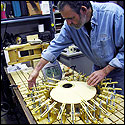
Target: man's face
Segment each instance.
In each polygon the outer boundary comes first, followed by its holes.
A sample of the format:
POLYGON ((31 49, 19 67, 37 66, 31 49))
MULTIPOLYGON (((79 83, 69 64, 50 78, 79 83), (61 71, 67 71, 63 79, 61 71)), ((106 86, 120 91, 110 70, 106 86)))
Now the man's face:
POLYGON ((80 16, 69 7, 69 5, 65 5, 63 11, 61 11, 61 13, 62 17, 66 20, 68 25, 75 28, 76 29, 78 29, 82 27, 86 22, 86 15, 84 15, 80 14, 80 16))

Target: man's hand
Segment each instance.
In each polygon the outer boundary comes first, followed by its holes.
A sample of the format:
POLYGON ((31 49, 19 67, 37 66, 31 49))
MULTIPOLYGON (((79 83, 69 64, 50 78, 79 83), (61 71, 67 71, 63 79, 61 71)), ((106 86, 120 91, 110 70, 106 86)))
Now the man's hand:
POLYGON ((33 70, 31 74, 30 75, 30 76, 28 80, 28 88, 30 89, 35 85, 36 87, 36 78, 38 77, 39 73, 38 71, 34 70, 33 70))
POLYGON ((30 75, 29 79, 28 80, 28 87, 30 90, 32 86, 33 88, 34 84, 36 87, 36 78, 38 77, 39 73, 39 72, 48 62, 48 61, 42 58, 40 60, 30 75))
POLYGON ((116 68, 109 65, 106 66, 106 67, 100 70, 94 72, 88 77, 87 82, 88 85, 93 86, 97 85, 97 83, 101 82, 111 71, 115 69, 116 68))
POLYGON ((88 77, 87 82, 87 84, 91 86, 94 86, 98 84, 96 83, 98 83, 104 79, 106 75, 103 70, 99 70, 94 72, 88 77))

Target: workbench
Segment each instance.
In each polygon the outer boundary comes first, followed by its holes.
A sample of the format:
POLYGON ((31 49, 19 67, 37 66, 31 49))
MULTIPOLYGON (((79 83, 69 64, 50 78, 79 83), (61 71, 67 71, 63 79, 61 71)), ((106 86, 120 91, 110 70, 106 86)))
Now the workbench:
MULTIPOLYGON (((36 45, 27 44, 25 45, 15 46, 11 48, 5 49, 9 52, 10 62, 7 63, 11 65, 28 61, 32 61, 32 67, 28 67, 23 69, 17 67, 16 71, 8 72, 6 68, 5 69, 6 72, 11 84, 12 85, 17 86, 13 88, 13 89, 26 116, 30 124, 87 124, 124 124, 124 96, 116 93, 116 90, 121 90, 121 88, 115 88, 115 84, 118 84, 118 82, 112 82, 110 78, 103 79, 96 87, 94 87, 87 85, 87 81, 88 75, 78 69, 74 70, 70 67, 75 64, 71 64, 68 66, 59 62, 62 70, 62 79, 59 80, 54 78, 54 72, 52 78, 47 77, 45 78, 42 71, 39 72, 39 75, 36 80, 36 86, 32 87, 31 90, 28 87, 28 79, 30 74, 35 66, 40 60, 35 58, 41 58, 41 50, 47 48, 48 44, 44 44, 36 45), (30 54, 29 56, 21 57, 18 55, 19 51, 27 51, 33 51, 34 55, 30 54)), ((80 52, 77 53, 79 54, 75 53, 75 56, 81 56, 80 52)), ((69 57, 73 58, 71 53, 69 57)), ((85 65, 86 65, 86 61, 83 61, 85 65)), ((83 66, 83 62, 80 68, 83 66)), ((89 68, 91 67, 89 64, 89 68)))
MULTIPOLYGON (((19 90, 18 87, 14 87, 13 90, 21 106, 21 107, 23 110, 30 124, 36 124, 35 120, 30 111, 26 106, 26 102, 25 104, 24 99, 22 96, 22 95, 19 90)), ((11 73, 7 73, 7 68, 6 67, 4 68, 9 80, 11 85, 16 85, 16 81, 14 81, 14 79, 11 73)), ((17 80, 17 82, 18 82, 18 81, 17 80)))
MULTIPOLYGON (((11 85, 18 85, 18 87, 14 88, 14 91, 25 114, 30 124, 48 124, 48 120, 46 117, 45 119, 41 121, 37 120, 37 119, 36 115, 34 118, 34 116, 24 100, 27 96, 26 94, 28 91, 27 86, 28 88, 27 80, 32 70, 32 67, 28 67, 30 68, 23 71, 21 71, 21 70, 9 73, 7 73, 7 75, 10 81, 11 85), (26 85, 22 85, 23 82, 26 85)), ((121 102, 118 105, 117 103, 118 107, 113 113, 112 111, 109 115, 109 118, 105 117, 103 123, 106 124, 124 124, 124 98, 118 97, 117 100, 121 102)), ((77 117, 76 118, 75 124, 85 124, 81 118, 77 117)), ((37 82, 40 82, 42 77, 43 77, 42 72, 40 72, 38 79, 37 77, 37 82)), ((67 118, 67 121, 66 119, 65 124, 71 124, 71 119, 69 118, 67 118)), ((55 120, 55 121, 51 123, 54 124, 58 124, 61 123, 57 120, 55 120)), ((53 116, 55 117, 54 113, 53 116)))

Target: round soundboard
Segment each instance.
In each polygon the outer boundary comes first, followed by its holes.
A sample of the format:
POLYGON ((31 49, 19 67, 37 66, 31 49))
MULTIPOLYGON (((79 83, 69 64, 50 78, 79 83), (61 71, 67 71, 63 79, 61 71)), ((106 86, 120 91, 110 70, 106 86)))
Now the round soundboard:
POLYGON ((73 81, 66 81, 60 80, 62 81, 58 82, 58 86, 57 86, 51 90, 53 91, 50 92, 50 96, 55 100, 58 102, 63 103, 69 104, 74 103, 74 104, 81 103, 81 100, 86 100, 86 101, 91 99, 92 98, 96 95, 96 88, 91 86, 87 85, 87 82, 73 81))

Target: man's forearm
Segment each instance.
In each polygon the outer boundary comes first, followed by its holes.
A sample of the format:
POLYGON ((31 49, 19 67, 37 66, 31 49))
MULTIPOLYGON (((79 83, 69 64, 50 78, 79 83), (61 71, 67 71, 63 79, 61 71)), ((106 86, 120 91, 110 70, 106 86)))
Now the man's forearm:
POLYGON ((116 68, 110 65, 107 65, 106 67, 102 69, 105 74, 108 75, 111 71, 115 69, 116 68))
POLYGON ((38 71, 39 72, 48 62, 48 61, 42 58, 41 58, 37 65, 36 66, 34 70, 38 71))

